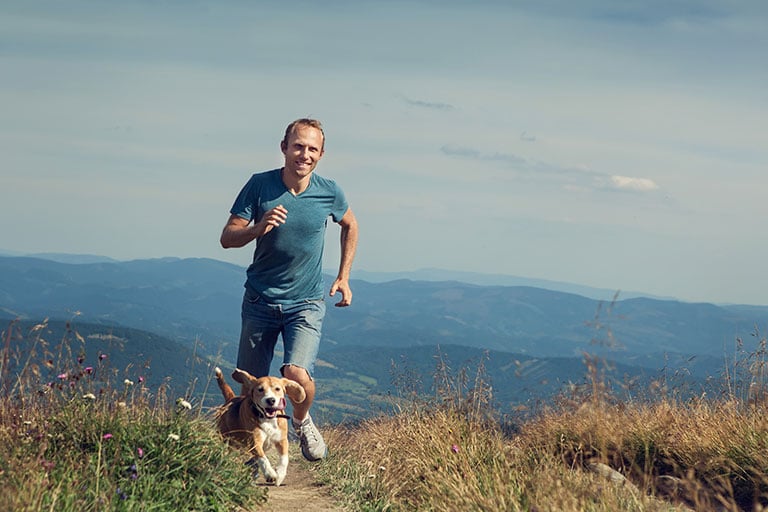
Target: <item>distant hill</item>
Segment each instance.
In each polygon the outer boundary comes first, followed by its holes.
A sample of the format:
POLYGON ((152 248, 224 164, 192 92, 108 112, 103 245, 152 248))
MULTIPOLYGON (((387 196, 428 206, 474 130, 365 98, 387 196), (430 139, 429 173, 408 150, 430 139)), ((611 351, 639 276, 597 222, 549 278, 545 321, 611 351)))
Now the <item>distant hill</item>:
MULTIPOLYGON (((363 346, 458 345, 524 354, 534 357, 580 357, 582 351, 602 353, 629 364, 662 365, 663 353, 721 357, 731 349, 738 337, 748 340, 756 327, 765 333, 768 320, 768 306, 722 306, 645 298, 620 299, 615 302, 594 300, 580 295, 524 286, 484 286, 452 281, 423 281, 401 280, 377 283, 353 279, 354 301, 352 308, 329 308, 324 328, 324 346, 363 346)), ((242 288, 245 273, 242 267, 215 260, 170 258, 116 262, 69 264, 36 258, 0 257, 0 317, 70 319, 76 311, 81 322, 115 324, 150 331, 187 345, 197 342, 212 354, 220 350, 227 359, 234 359, 239 331, 242 288)))
POLYGON ((596 300, 611 301, 617 295, 622 299, 641 297, 656 298, 666 300, 675 300, 671 297, 658 297, 643 292, 598 288, 572 283, 499 274, 491 274, 472 272, 464 272, 430 268, 426 268, 413 271, 389 272, 370 272, 356 269, 352 277, 373 283, 379 283, 400 280, 423 281, 455 281, 484 286, 520 286, 533 287, 579 295, 596 300))
MULTIPOLYGON (((126 378, 137 386, 142 383, 154 395, 161 385, 167 387, 171 401, 189 392, 200 393, 211 372, 209 362, 195 353, 194 348, 173 341, 153 333, 121 326, 109 326, 56 320, 48 321, 37 322, 25 321, 10 323, 3 328, 3 339, 8 341, 9 353, 3 375, 7 379, 29 363, 36 364, 42 383, 58 382, 58 374, 80 372, 90 366, 93 370, 94 394, 109 383, 109 387, 121 389, 126 378)), ((215 399, 221 400, 216 388, 215 399)))
MULTIPOLYGON (((318 413, 334 419, 356 418, 384 404, 416 375, 428 392, 438 347, 456 369, 488 357, 485 364, 499 407, 530 406, 563 388, 584 381, 584 352, 610 360, 613 381, 644 382, 662 377, 684 379, 691 389, 702 389, 707 377, 716 377, 730 359, 759 349, 768 316, 768 308, 760 306, 720 306, 641 297, 604 302, 579 295, 528 286, 479 285, 455 281, 419 281, 403 279, 378 283, 355 279, 352 284, 356 299, 349 309, 329 306, 324 328, 324 338, 316 373, 321 391, 318 398, 318 413)), ((0 318, 8 324, 18 317, 26 327, 50 317, 48 341, 61 340, 69 320, 88 340, 86 349, 111 350, 111 366, 128 375, 146 371, 147 377, 187 385, 193 378, 208 379, 208 369, 187 364, 217 356, 225 368, 234 366, 240 319, 240 306, 245 269, 216 260, 168 258, 122 262, 67 263, 31 257, 0 257, 0 318), (103 345, 106 339, 117 345, 103 345)), ((88 351, 89 361, 98 356, 88 351)))

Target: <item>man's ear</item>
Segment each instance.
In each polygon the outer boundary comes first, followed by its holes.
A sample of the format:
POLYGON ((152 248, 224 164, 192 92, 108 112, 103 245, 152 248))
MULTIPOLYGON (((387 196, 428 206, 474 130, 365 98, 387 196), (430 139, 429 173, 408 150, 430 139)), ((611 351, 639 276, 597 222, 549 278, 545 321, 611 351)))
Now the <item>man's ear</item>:
POLYGON ((285 153, 287 149, 287 144, 285 140, 282 140, 280 143, 280 148, 282 153, 285 154, 285 153))

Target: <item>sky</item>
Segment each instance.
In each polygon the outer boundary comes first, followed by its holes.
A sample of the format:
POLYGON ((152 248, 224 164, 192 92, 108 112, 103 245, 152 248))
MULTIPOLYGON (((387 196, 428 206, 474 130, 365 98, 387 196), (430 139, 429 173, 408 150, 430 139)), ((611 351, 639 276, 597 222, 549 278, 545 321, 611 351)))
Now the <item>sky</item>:
MULTIPOLYGON (((340 183, 361 226, 355 269, 388 272, 432 268, 522 276, 706 302, 768 305, 768 237, 763 229, 768 215, 768 3, 763 0, 602 0, 226 1, 66 1, 7 0, 0 3, 0 250, 14 254, 49 252, 102 255, 121 260, 164 257, 205 257, 247 266, 253 247, 223 250, 217 241, 235 196, 251 174, 282 165, 279 143, 288 122, 307 115, 322 120, 326 135, 326 154, 315 171, 340 183)), ((325 267, 338 266, 339 227, 329 225, 325 267)))

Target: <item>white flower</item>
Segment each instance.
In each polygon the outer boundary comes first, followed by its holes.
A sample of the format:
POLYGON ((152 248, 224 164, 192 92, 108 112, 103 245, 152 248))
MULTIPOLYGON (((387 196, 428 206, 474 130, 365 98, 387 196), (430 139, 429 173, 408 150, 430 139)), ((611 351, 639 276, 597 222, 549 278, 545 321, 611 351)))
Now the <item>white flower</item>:
POLYGON ((128 379, 125 379, 124 382, 125 386, 130 386, 134 385, 134 382, 128 379))
POLYGON ((96 396, 92 393, 87 393, 83 395, 82 398, 88 400, 95 400, 96 398, 96 396))
POLYGON ((192 405, 186 400, 182 398, 178 398, 176 402, 178 406, 185 409, 190 410, 192 409, 192 405))
POLYGON ((170 433, 167 438, 168 441, 179 441, 180 437, 180 436, 176 434, 170 433))

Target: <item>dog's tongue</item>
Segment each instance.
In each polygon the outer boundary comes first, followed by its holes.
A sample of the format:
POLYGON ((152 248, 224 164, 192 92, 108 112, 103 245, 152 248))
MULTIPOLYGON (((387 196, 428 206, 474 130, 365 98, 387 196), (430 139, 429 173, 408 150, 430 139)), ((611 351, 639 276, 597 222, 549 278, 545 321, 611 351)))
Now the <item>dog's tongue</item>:
POLYGON ((286 406, 286 402, 284 398, 281 398, 275 408, 277 410, 285 410, 286 406))

